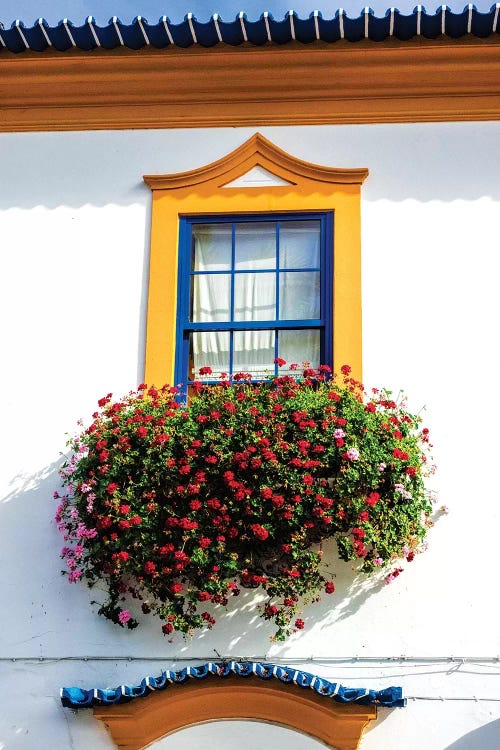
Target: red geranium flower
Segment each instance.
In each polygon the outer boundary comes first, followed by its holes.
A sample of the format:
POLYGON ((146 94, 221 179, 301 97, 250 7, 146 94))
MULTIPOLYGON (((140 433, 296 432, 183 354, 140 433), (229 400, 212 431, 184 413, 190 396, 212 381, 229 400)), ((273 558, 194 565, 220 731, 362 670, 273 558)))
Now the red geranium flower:
POLYGON ((251 524, 250 528, 255 536, 262 541, 266 540, 269 536, 268 530, 259 524, 251 524))
POLYGON ((380 494, 377 492, 371 492, 369 496, 365 499, 365 502, 372 507, 376 507, 374 506, 379 502, 380 498, 380 494))

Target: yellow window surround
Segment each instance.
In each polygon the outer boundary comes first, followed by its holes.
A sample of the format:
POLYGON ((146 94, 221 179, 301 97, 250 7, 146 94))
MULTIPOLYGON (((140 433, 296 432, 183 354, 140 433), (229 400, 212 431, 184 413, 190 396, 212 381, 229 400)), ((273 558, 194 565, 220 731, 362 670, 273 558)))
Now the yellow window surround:
POLYGON ((280 149, 257 132, 241 146, 221 159, 198 169, 183 173, 162 175, 147 175, 143 178, 153 192, 150 267, 146 345, 145 382, 159 386, 173 382, 176 338, 176 316, 177 306, 179 217, 188 216, 264 213, 330 211, 334 212, 333 345, 335 371, 344 364, 351 364, 354 377, 362 379, 361 261, 360 188, 369 173, 367 169, 340 169, 312 164, 296 158, 280 149), (261 184, 257 186, 230 186, 234 182, 255 168, 259 167, 287 184, 261 184))

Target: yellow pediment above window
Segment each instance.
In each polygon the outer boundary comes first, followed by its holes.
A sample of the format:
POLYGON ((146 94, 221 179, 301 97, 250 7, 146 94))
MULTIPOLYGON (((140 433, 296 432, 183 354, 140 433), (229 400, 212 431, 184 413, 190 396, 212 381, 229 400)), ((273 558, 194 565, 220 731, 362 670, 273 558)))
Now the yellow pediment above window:
POLYGON ((282 150, 259 133, 256 133, 238 148, 220 159, 200 168, 181 173, 157 175, 145 175, 144 180, 152 190, 172 190, 204 185, 213 188, 228 187, 230 182, 240 179, 256 167, 269 173, 276 179, 282 180, 286 185, 290 184, 305 189, 312 184, 350 184, 361 185, 368 175, 368 169, 342 169, 318 165, 299 159, 282 150))

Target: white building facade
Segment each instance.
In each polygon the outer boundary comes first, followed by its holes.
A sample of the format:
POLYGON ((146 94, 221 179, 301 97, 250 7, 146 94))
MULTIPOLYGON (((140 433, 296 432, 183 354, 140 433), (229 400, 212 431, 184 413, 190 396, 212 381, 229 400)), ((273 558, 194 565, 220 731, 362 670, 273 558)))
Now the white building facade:
MULTIPOLYGON (((274 124, 257 80, 246 117, 243 97, 235 103, 236 84, 219 100, 220 124, 209 109, 205 127, 201 104, 189 93, 168 112, 168 101, 139 101, 138 86, 161 65, 188 87, 191 64, 210 66, 215 50, 199 48, 129 52, 0 51, 5 96, 0 139, 0 202, 3 411, 0 518, 2 587, 0 749, 115 748, 115 740, 91 709, 71 710, 60 705, 59 687, 103 688, 138 684, 146 675, 222 659, 287 665, 354 688, 403 687, 406 708, 379 708, 358 745, 365 750, 493 750, 500 745, 499 605, 494 583, 497 559, 496 529, 500 519, 496 477, 499 411, 496 390, 500 369, 498 345, 500 253, 500 94, 496 85, 500 57, 497 39, 469 36, 461 40, 419 41, 424 65, 435 65, 440 77, 434 89, 431 80, 404 79, 398 54, 415 53, 413 43, 365 41, 367 88, 380 53, 398 88, 393 98, 353 92, 350 111, 343 95, 337 102, 318 91, 312 104, 290 106, 278 95, 274 124), (365 385, 404 389, 414 412, 424 408, 438 471, 428 482, 437 497, 435 524, 428 536, 429 546, 391 585, 359 578, 350 564, 335 563, 337 593, 303 612, 306 628, 281 645, 270 642, 271 629, 257 617, 258 591, 247 590, 220 615, 216 627, 184 641, 181 635, 165 638, 154 621, 128 632, 97 616, 91 591, 62 577, 53 493, 60 486, 58 471, 67 435, 76 432, 78 419, 88 421, 98 398, 107 393, 124 394, 144 379, 152 195, 143 175, 184 173, 223 158, 258 133, 288 154, 306 162, 338 169, 368 168, 369 175, 361 187, 362 366, 365 385), (117 115, 124 74, 134 102, 117 115), (479 80, 465 91, 451 90, 462 72, 479 80), (37 93, 27 67, 39 65, 43 95, 37 93), (461 57, 474 43, 478 72, 461 57), (93 79, 86 62, 101 63, 105 78, 93 79), (99 106, 99 81, 107 92, 99 106), (103 86, 116 78, 116 92, 103 86)), ((193 725, 160 740, 151 747, 180 750, 200 744, 284 747, 312 750, 320 741, 277 725, 244 722, 193 725)), ((275 76, 299 42, 238 49, 232 53, 236 67, 243 55, 256 72, 267 54, 275 76)), ((353 50, 318 40, 320 56, 332 53, 330 76, 353 50)), ((313 89, 315 76, 313 49, 303 60, 313 89)), ((418 79, 418 54, 411 63, 418 79)))

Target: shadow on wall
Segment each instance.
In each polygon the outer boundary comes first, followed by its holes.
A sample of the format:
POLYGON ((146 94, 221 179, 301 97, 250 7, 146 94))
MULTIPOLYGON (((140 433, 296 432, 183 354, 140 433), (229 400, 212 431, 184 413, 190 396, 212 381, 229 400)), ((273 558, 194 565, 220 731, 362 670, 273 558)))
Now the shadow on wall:
POLYGON ((115 205, 148 204, 151 194, 142 181, 142 175, 181 172, 208 164, 235 149, 258 130, 281 148, 307 161, 341 168, 368 167, 371 175, 363 190, 364 199, 371 201, 385 199, 397 202, 410 198, 420 201, 441 200, 474 200, 484 196, 500 199, 500 150, 495 147, 500 136, 500 122, 472 122, 468 123, 438 123, 248 128, 191 129, 49 133, 0 134, 0 157, 3 175, 8 176, 0 187, 0 210, 16 207, 25 209, 43 205, 47 208, 115 205))
MULTIPOLYGON (((163 637, 158 617, 139 617, 141 626, 133 631, 120 628, 96 614, 98 608, 91 600, 104 600, 104 593, 99 586, 90 590, 82 583, 68 585, 66 577, 60 575, 64 566, 58 555, 65 541, 55 527, 53 519, 57 503, 52 497, 54 490, 61 487, 58 472, 60 461, 56 461, 33 475, 14 477, 10 489, 0 500, 0 527, 3 541, 0 547, 0 586, 11 603, 4 614, 2 631, 0 635, 0 651, 7 657, 58 655, 64 648, 67 653, 102 653, 110 643, 114 654, 163 655, 175 654, 191 658, 211 658, 219 652, 227 657, 239 658, 243 655, 262 658, 267 651, 273 627, 259 616, 257 606, 265 600, 261 590, 243 590, 238 598, 231 600, 227 609, 220 606, 212 607, 217 623, 213 630, 200 631, 188 642, 179 633, 169 640, 163 637)), ((349 564, 338 561, 334 543, 324 552, 336 574, 336 594, 332 597, 324 596, 319 604, 306 606, 302 615, 310 634, 332 635, 341 621, 352 617, 385 584, 379 580, 362 580, 349 564)), ((286 644, 274 644, 275 656, 286 649, 286 644)), ((132 610, 137 603, 131 602, 129 606, 132 610)))
POLYGON ((455 742, 448 746, 443 750, 497 750, 500 746, 500 719, 499 719, 468 733, 455 742))

